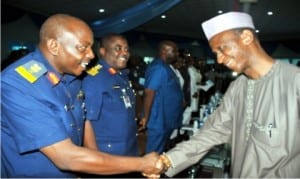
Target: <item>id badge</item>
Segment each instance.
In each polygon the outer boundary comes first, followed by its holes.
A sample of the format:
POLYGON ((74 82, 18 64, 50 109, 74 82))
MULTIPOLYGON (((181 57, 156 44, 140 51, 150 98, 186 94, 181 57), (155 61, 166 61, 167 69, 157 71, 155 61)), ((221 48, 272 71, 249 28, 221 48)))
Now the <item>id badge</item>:
POLYGON ((132 107, 131 104, 130 99, 128 95, 124 95, 123 97, 123 101, 126 108, 131 108, 132 107))

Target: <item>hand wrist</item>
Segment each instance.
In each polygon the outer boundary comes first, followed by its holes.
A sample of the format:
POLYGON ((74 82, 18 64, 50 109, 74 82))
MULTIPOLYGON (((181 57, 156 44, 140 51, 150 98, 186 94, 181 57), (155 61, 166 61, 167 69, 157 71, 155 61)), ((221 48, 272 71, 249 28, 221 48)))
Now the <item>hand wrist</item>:
POLYGON ((166 167, 166 170, 170 168, 171 166, 172 168, 172 164, 170 160, 166 154, 161 154, 160 157, 159 157, 166 167))

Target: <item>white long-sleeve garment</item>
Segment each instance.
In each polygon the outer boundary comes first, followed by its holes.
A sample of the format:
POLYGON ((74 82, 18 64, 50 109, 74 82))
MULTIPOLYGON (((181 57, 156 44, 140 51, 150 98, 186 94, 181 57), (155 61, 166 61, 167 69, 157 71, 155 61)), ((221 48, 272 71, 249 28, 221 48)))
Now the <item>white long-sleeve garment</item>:
POLYGON ((269 72, 265 76, 258 80, 250 80, 246 76, 242 75, 231 84, 224 96, 222 103, 208 119, 200 130, 187 141, 181 143, 166 153, 170 159, 173 167, 166 172, 167 176, 172 176, 198 161, 215 145, 230 142, 232 146, 231 163, 231 176, 235 178, 245 177, 250 178, 300 178, 300 73, 300 69, 293 65, 277 61, 269 72))
POLYGON ((175 68, 171 65, 169 65, 174 72, 178 78, 180 85, 181 89, 183 89, 184 81, 184 80, 181 74, 178 69, 175 68))
POLYGON ((201 83, 202 77, 202 76, 199 70, 194 67, 195 66, 190 65, 188 68, 188 73, 190 77, 190 88, 191 106, 192 112, 197 112, 199 109, 199 84, 201 83), (197 97, 193 97, 193 95, 196 93, 198 93, 197 97))

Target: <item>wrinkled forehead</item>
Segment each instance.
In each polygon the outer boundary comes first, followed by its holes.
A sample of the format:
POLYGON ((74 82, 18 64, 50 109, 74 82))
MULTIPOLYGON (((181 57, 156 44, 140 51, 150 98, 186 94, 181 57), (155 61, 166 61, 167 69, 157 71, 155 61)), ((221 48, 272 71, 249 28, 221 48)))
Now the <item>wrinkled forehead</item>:
POLYGON ((228 32, 224 32, 224 33, 218 35, 213 38, 209 41, 209 44, 212 52, 215 53, 221 52, 224 53, 224 50, 232 49, 232 48, 237 46, 238 45, 239 45, 237 34, 235 37, 232 33, 228 32))
POLYGON ((58 41, 63 42, 72 43, 76 44, 83 40, 84 38, 81 36, 71 31, 67 30, 62 30, 60 33, 60 34, 57 38, 58 41))
POLYGON ((237 40, 238 36, 234 29, 230 30, 227 30, 217 34, 210 39, 209 42, 209 43, 211 47, 214 46, 224 43, 227 43, 237 40))
POLYGON ((75 38, 72 40, 77 41, 84 41, 93 42, 93 33, 90 29, 90 28, 83 26, 78 26, 74 28, 74 26, 69 27, 63 28, 61 33, 63 37, 68 38, 68 39, 75 38))

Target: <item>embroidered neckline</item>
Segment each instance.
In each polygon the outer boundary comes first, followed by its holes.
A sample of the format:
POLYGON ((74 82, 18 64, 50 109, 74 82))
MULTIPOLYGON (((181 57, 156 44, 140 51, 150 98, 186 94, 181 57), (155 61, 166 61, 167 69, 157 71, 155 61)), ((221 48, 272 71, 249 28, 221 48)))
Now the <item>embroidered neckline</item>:
POLYGON ((279 64, 279 62, 277 61, 275 61, 271 68, 265 75, 260 78, 256 80, 254 80, 252 81, 259 82, 264 81, 272 76, 277 68, 278 68, 279 64))
POLYGON ((253 80, 248 80, 247 85, 246 108, 246 141, 248 141, 250 133, 252 127, 253 117, 253 111, 254 99, 254 95, 255 81, 253 80))
POLYGON ((254 93, 255 85, 260 82, 267 80, 273 75, 275 71, 278 67, 279 66, 279 62, 277 61, 275 61, 268 73, 261 78, 257 80, 248 79, 247 82, 247 91, 246 110, 246 141, 248 141, 253 123, 254 97, 254 93))

